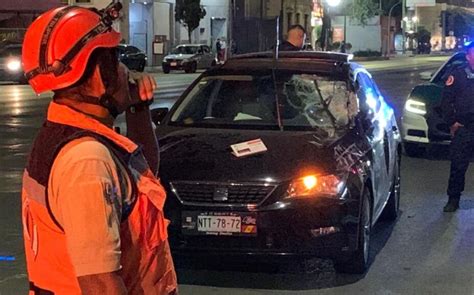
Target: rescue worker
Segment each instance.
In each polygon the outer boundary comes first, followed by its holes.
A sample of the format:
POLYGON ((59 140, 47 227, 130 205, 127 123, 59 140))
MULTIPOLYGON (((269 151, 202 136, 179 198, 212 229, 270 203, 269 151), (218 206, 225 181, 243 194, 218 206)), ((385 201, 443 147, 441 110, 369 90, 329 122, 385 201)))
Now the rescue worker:
POLYGON ((288 30, 288 35, 287 40, 282 43, 279 47, 279 51, 300 51, 303 49, 305 38, 306 40, 306 32, 304 28, 300 25, 292 25, 288 30))
POLYGON ((23 229, 30 294, 177 294, 177 280, 167 238, 167 221, 163 214, 165 191, 156 176, 158 148, 150 119, 149 103, 156 85, 151 76, 129 74, 124 66, 118 62, 116 48, 122 36, 112 28, 112 21, 119 17, 120 3, 115 3, 100 11, 72 6, 53 9, 39 16, 26 31, 23 47, 23 63, 26 76, 35 93, 54 91, 54 97, 48 108, 47 117, 34 142, 23 177, 22 200, 23 229), (129 136, 144 145, 142 150, 139 144, 115 132, 112 128, 114 116, 126 111, 129 136), (140 95, 129 92, 129 82, 137 86, 140 95), (141 130, 142 134, 129 134, 141 130))
POLYGON ((442 95, 441 109, 444 118, 450 128, 452 139, 450 150, 451 167, 447 192, 448 196, 448 201, 444 208, 444 212, 455 212, 459 207, 459 201, 465 185, 465 175, 469 164, 469 160, 473 153, 474 143, 474 41, 465 45, 467 64, 453 70, 446 80, 444 89, 442 95))

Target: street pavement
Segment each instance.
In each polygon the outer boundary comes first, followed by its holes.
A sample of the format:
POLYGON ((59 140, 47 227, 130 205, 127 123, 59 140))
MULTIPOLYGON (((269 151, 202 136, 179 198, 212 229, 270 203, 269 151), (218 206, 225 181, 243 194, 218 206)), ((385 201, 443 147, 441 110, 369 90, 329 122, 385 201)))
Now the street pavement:
MULTIPOLYGON (((434 149, 423 158, 402 157, 401 215, 395 223, 380 223, 375 226, 371 249, 372 263, 366 275, 341 275, 334 272, 330 261, 316 259, 263 262, 251 259, 245 260, 220 259, 216 260, 202 259, 194 260, 176 259, 181 294, 383 294, 431 294, 474 295, 474 186, 472 169, 468 171, 465 196, 461 202, 461 208, 456 214, 447 214, 442 212, 449 169, 445 148, 434 149)), ((44 117, 46 106, 52 95, 34 96, 28 86, 6 85, 0 87, 0 218, 0 295, 27 294, 27 282, 21 233, 20 196, 21 174, 31 142, 44 117)), ((436 69, 447 57, 427 57, 421 58, 399 57, 388 61, 362 62, 373 74, 386 99, 399 115, 406 97, 413 86, 420 82, 418 72, 436 69)), ((160 88, 156 95, 156 106, 171 106, 176 98, 198 75, 175 73, 168 75, 155 73, 160 88)))

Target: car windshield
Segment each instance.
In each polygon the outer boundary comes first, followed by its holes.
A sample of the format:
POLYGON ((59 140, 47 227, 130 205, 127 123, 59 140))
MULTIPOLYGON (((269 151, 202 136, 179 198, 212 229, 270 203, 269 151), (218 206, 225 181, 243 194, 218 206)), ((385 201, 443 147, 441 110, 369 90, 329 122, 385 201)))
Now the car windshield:
POLYGON ((456 54, 451 58, 446 63, 435 75, 435 76, 432 81, 433 83, 438 84, 444 85, 445 82, 453 70, 459 67, 466 65, 467 63, 466 57, 464 53, 459 53, 457 54, 456 54))
POLYGON ((251 75, 233 75, 211 76, 201 78, 190 92, 178 106, 172 115, 170 124, 191 127, 219 128, 254 129, 313 130, 319 130, 328 137, 336 136, 339 132, 348 128, 356 112, 357 106, 355 95, 350 89, 347 82, 320 75, 277 72, 275 81, 270 70, 268 73, 251 75), (279 104, 275 103, 278 95, 279 104))
POLYGON ((172 54, 196 54, 198 51, 198 47, 196 46, 179 46, 172 50, 172 54))

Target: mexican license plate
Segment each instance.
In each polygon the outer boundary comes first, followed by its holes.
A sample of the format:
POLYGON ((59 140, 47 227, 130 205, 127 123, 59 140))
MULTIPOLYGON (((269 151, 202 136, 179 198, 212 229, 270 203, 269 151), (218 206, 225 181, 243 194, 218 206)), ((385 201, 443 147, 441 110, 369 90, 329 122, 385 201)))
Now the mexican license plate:
POLYGON ((183 234, 196 235, 256 235, 257 231, 256 215, 250 213, 208 212, 189 212, 183 212, 182 217, 182 230, 183 234))
POLYGON ((177 62, 171 62, 170 65, 174 67, 177 66, 177 62))

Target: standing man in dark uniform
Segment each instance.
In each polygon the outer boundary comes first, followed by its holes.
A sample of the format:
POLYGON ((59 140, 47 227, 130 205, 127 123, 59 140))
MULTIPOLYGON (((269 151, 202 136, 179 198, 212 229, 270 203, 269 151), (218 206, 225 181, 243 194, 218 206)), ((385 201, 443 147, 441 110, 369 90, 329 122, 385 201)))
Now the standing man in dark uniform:
POLYGON ((455 212, 459 207, 459 201, 465 185, 465 176, 469 163, 469 159, 473 155, 474 147, 474 41, 465 45, 467 65, 453 70, 453 71, 446 81, 442 96, 442 101, 441 106, 443 117, 450 127, 450 131, 452 138, 450 153, 451 164, 449 181, 447 193, 449 198, 447 203, 444 208, 444 212, 455 212))
POLYGON ((305 38, 306 40, 306 32, 304 28, 300 25, 293 25, 288 29, 288 33, 287 40, 282 43, 279 47, 279 51, 300 51, 303 49, 305 38))

